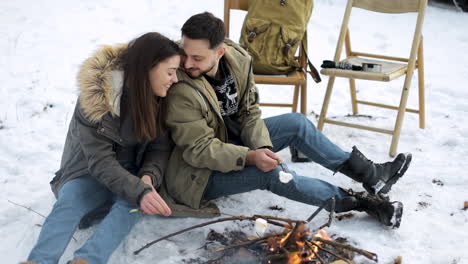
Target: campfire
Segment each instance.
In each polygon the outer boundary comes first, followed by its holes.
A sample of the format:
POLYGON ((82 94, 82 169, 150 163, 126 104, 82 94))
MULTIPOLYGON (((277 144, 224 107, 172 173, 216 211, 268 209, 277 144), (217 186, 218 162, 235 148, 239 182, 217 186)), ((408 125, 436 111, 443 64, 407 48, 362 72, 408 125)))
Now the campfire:
POLYGON ((227 221, 242 221, 247 220, 255 222, 255 237, 249 237, 242 232, 231 232, 228 237, 212 230, 208 235, 207 241, 216 241, 225 246, 216 250, 217 256, 208 261, 192 260, 184 263, 194 264, 198 263, 215 264, 282 264, 338 264, 345 263, 352 264, 355 253, 377 262, 377 254, 362 249, 356 248, 346 243, 346 239, 341 238, 333 239, 326 233, 325 228, 330 226, 333 218, 334 204, 334 198, 330 198, 329 204, 326 203, 319 208, 305 221, 270 216, 256 215, 250 217, 244 216, 234 216, 223 218, 193 226, 168 235, 151 242, 134 252, 135 256, 143 250, 158 242, 190 230, 216 223, 227 221), (309 223, 327 205, 331 206, 328 222, 313 231, 309 227, 309 223), (280 232, 264 234, 268 225, 280 227, 280 232))
MULTIPOLYGON (((346 240, 339 237, 340 242, 333 240, 323 228, 311 232, 307 227, 307 222, 299 221, 292 226, 285 225, 283 232, 270 234, 260 237, 253 237, 242 242, 227 246, 218 250, 222 255, 204 263, 215 264, 246 263, 287 264, 318 264, 341 263, 354 263, 352 260, 356 252, 372 260, 377 261, 377 256, 373 253, 360 249, 355 248, 342 242, 346 240)), ((218 233, 214 235, 212 230, 207 240, 213 239, 218 240, 224 235, 218 233)), ((224 237, 224 241, 229 240, 224 237)))

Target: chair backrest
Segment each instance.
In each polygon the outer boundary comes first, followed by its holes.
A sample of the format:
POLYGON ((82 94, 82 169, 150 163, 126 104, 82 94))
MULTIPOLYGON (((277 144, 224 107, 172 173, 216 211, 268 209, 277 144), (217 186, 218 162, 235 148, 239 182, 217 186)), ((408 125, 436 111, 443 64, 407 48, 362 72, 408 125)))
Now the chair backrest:
MULTIPOLYGON (((416 28, 414 33, 410 55, 408 60, 410 69, 413 68, 417 57, 417 53, 420 41, 422 38, 422 34, 421 36, 423 22, 428 0, 348 0, 348 1, 343 20, 335 54, 334 60, 339 62, 345 38, 349 36, 348 24, 350 19, 351 11, 353 7, 381 13, 418 13, 416 24, 416 28)), ((349 37, 346 41, 349 42, 349 37)))
POLYGON ((421 4, 425 1, 421 0, 353 0, 353 7, 356 7, 376 12, 387 13, 400 13, 417 12, 421 9, 421 4))
POLYGON ((230 10, 232 9, 239 10, 243 10, 247 11, 248 9, 249 4, 249 0, 224 0, 224 21, 226 29, 226 37, 229 38, 230 17, 230 10))

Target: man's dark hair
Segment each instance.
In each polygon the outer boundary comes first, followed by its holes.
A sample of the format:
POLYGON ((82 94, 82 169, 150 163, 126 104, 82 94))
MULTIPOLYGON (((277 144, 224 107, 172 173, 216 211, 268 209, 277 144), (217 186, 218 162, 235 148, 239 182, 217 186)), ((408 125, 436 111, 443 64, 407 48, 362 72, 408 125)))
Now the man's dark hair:
POLYGON ((191 39, 207 39, 210 44, 210 50, 216 47, 223 42, 226 34, 224 22, 220 19, 216 17, 211 13, 207 12, 194 15, 187 20, 184 24, 181 30, 183 35, 191 39))

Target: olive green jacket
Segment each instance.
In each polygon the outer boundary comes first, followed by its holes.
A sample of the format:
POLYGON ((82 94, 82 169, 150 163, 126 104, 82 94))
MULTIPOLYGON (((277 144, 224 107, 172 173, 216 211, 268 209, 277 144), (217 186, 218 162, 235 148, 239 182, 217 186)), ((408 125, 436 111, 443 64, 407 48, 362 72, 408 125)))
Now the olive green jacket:
POLYGON ((84 176, 92 176, 114 193, 136 205, 143 194, 152 189, 138 178, 142 175, 150 175, 156 188, 161 184, 173 145, 168 135, 159 136, 156 140, 139 143, 135 146, 129 144, 129 140, 121 133, 122 125, 120 120, 121 112, 120 102, 123 85, 123 70, 118 60, 119 56, 126 46, 122 45, 119 46, 105 46, 100 49, 82 64, 78 76, 78 81, 80 93, 69 127, 63 152, 60 168, 51 182, 52 190, 57 197, 62 186, 67 182, 73 179, 84 176), (135 163, 137 171, 131 172, 125 168, 125 165, 135 163))
MULTIPOLYGON (((165 194, 174 199, 169 203, 188 206, 193 211, 201 209, 200 214, 182 214, 196 216, 210 216, 202 214, 207 207, 214 208, 212 204, 202 200, 212 171, 226 172, 244 169, 248 150, 263 147, 271 147, 272 143, 267 129, 262 119, 258 103, 258 91, 254 82, 251 59, 247 52, 230 40, 225 41, 226 49, 225 57, 229 70, 233 76, 238 93, 239 107, 234 119, 240 124, 241 132, 240 136, 245 146, 240 146, 227 143, 227 130, 221 115, 217 98, 214 89, 204 77, 192 79, 184 71, 178 71, 179 82, 171 87, 168 94, 168 109, 167 124, 171 132, 172 138, 176 145, 171 155, 165 180, 165 194)), ((176 211, 173 215, 180 215, 176 211)))

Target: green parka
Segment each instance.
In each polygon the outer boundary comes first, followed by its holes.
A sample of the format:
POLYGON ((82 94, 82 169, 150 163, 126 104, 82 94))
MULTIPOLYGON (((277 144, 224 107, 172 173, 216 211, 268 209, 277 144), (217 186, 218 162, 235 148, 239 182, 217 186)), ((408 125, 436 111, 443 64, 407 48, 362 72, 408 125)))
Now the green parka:
POLYGON ((214 89, 204 77, 192 79, 184 71, 177 71, 179 82, 171 87, 167 98, 168 102, 168 109, 167 124, 176 145, 171 155, 165 181, 165 190, 175 203, 185 205, 192 209, 193 214, 183 214, 194 216, 211 216, 203 213, 209 207, 214 209, 213 204, 202 200, 206 188, 212 171, 218 171, 225 172, 244 169, 248 150, 272 145, 268 131, 262 119, 258 103, 258 92, 253 79, 251 58, 245 50, 230 40, 225 40, 226 49, 225 57, 229 70, 233 76, 238 93, 239 107, 235 119, 241 127, 240 137, 246 146, 240 146, 227 143, 227 130, 221 115, 217 98, 214 89))
POLYGON ((173 144, 168 136, 161 136, 153 141, 130 146, 128 140, 121 132, 121 99, 123 84, 123 72, 118 58, 127 45, 105 46, 100 49, 82 64, 78 77, 80 93, 69 127, 62 157, 60 169, 51 182, 51 186, 56 198, 61 187, 67 182, 72 179, 87 175, 94 177, 114 193, 136 205, 143 194, 152 188, 144 183, 138 178, 145 174, 152 177, 154 185, 158 187, 162 181, 173 144), (138 170, 133 174, 124 167, 130 162, 135 164, 138 170))

